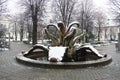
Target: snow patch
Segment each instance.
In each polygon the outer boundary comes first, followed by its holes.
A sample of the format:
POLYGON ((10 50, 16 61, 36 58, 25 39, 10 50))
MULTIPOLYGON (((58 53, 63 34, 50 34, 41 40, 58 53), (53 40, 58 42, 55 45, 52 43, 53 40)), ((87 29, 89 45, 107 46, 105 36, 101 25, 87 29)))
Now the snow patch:
POLYGON ((82 47, 86 47, 90 48, 94 53, 95 51, 95 55, 96 54, 100 57, 105 57, 103 55, 98 52, 98 50, 96 50, 93 46, 89 45, 86 45, 82 47))
POLYGON ((68 47, 59 46, 61 47, 55 46, 57 47, 49 47, 49 56, 48 60, 50 60, 52 58, 56 58, 58 60, 56 61, 61 61, 67 48, 68 47))

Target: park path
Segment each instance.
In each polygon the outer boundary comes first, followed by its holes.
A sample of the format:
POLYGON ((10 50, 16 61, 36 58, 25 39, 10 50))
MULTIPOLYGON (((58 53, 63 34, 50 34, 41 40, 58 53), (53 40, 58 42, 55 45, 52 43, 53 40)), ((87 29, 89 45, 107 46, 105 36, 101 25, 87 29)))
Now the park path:
POLYGON ((48 69, 32 67, 20 64, 15 60, 15 56, 21 52, 23 50, 30 50, 28 49, 32 46, 28 45, 27 45, 21 42, 11 42, 11 49, 7 51, 0 51, 0 80, 120 80, 120 53, 115 50, 115 48, 114 44, 113 44, 106 46, 98 47, 97 49, 108 54, 109 55, 111 55, 113 60, 110 64, 105 66, 93 67, 77 69, 48 69))

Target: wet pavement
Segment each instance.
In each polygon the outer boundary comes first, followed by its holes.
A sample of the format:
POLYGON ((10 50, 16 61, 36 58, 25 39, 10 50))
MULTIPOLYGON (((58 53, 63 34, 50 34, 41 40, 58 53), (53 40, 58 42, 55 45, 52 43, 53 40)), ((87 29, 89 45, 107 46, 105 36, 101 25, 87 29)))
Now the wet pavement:
POLYGON ((15 56, 21 52, 23 50, 30 50, 28 49, 32 46, 28 45, 27 45, 21 42, 11 42, 11 49, 7 51, 0 51, 0 80, 120 80, 120 52, 117 52, 115 48, 114 44, 109 45, 105 46, 98 47, 97 49, 108 54, 109 55, 111 55, 113 60, 109 65, 96 67, 92 67, 77 69, 47 69, 35 67, 31 67, 29 66, 23 65, 19 63, 15 60, 15 56))

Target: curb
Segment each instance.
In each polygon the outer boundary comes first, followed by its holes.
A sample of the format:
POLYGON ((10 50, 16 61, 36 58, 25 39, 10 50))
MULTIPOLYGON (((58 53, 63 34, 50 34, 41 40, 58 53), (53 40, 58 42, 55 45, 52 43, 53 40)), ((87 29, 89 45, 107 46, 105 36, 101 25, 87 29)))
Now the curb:
POLYGON ((52 63, 54 62, 41 61, 35 60, 28 58, 25 57, 21 54, 20 54, 16 56, 16 60, 21 63, 26 65, 38 67, 42 68, 46 68, 61 69, 70 69, 79 68, 92 67, 103 66, 108 64, 112 62, 112 60, 111 56, 109 56, 96 60, 89 61, 75 62, 60 62, 52 63))

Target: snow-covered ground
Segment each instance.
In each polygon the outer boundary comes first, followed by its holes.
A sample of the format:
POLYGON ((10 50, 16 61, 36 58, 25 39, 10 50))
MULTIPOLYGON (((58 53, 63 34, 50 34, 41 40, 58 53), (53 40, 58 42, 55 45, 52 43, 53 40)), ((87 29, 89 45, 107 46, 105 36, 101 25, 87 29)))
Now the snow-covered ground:
POLYGON ((8 48, 0 48, 0 51, 4 51, 9 50, 8 48))

